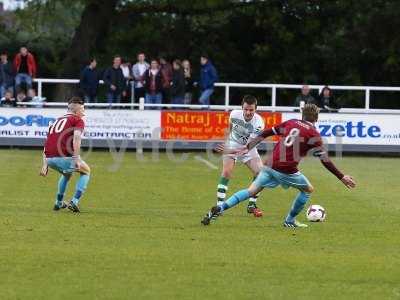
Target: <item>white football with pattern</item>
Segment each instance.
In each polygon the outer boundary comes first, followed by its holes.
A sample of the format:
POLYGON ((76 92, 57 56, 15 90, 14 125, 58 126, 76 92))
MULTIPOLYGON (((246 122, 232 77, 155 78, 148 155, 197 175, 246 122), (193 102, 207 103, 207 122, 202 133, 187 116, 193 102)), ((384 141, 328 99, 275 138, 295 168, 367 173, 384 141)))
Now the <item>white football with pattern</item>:
POLYGON ((306 216, 308 220, 308 221, 315 222, 321 222, 325 220, 326 216, 326 211, 322 206, 318 205, 312 205, 307 209, 306 214, 306 216))

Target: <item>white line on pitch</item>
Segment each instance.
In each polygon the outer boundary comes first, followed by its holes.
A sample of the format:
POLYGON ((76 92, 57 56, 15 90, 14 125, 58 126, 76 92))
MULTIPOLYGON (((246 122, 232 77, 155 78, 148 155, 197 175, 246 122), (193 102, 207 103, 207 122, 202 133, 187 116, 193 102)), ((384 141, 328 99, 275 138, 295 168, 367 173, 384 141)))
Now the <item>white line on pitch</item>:
POLYGON ((205 159, 200 156, 196 155, 195 157, 194 155, 194 159, 203 163, 207 165, 209 168, 214 169, 218 169, 218 167, 209 161, 205 159))

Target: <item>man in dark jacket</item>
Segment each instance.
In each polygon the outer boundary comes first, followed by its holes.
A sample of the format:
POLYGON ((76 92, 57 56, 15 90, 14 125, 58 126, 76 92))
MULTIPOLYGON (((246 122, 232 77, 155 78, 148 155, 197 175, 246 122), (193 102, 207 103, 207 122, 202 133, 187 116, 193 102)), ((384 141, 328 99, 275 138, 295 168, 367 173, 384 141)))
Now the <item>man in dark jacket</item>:
POLYGON ((4 97, 6 91, 10 90, 10 92, 13 88, 14 80, 14 75, 13 68, 11 64, 8 60, 7 53, 4 52, 0 54, 0 98, 4 97))
POLYGON ((162 75, 162 83, 163 87, 162 92, 163 102, 166 103, 170 103, 171 101, 171 85, 173 73, 173 69, 170 63, 162 56, 159 58, 161 77, 162 75))
POLYGON ((172 77, 171 88, 172 104, 184 104, 185 90, 185 77, 180 60, 174 60, 173 65, 173 73, 172 77))
POLYGON ((107 96, 107 100, 109 104, 112 104, 113 102, 120 103, 121 99, 121 95, 125 97, 125 79, 121 68, 120 67, 122 61, 120 56, 115 56, 113 60, 113 66, 107 69, 104 73, 103 80, 108 89, 107 96))
POLYGON ((80 87, 84 94, 84 96, 85 102, 94 103, 98 102, 97 101, 97 91, 99 83, 99 75, 97 69, 96 70, 97 63, 96 59, 92 58, 89 63, 89 65, 84 68, 81 73, 80 78, 80 87))
POLYGON ((199 83, 201 91, 201 94, 199 98, 199 103, 203 105, 209 105, 209 100, 214 91, 214 85, 218 78, 217 72, 215 68, 209 59, 208 55, 203 54, 200 59, 201 65, 200 83, 199 83))

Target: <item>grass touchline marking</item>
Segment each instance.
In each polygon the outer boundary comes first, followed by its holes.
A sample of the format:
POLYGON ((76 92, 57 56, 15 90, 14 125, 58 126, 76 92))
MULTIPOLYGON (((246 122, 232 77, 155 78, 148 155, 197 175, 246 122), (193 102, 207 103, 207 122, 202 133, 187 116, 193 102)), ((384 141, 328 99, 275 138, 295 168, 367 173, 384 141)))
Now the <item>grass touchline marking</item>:
POLYGON ((196 160, 201 162, 207 165, 209 168, 217 170, 219 168, 216 165, 205 159, 200 156, 197 155, 193 157, 196 159, 196 160))

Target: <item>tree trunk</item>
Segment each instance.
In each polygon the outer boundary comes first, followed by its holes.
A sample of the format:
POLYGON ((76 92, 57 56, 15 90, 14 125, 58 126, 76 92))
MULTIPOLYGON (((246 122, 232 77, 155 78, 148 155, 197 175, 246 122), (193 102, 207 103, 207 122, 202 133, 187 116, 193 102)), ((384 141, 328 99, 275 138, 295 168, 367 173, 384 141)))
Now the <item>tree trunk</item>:
MULTIPOLYGON (((62 65, 59 75, 60 78, 79 78, 80 70, 83 65, 89 60, 91 54, 98 43, 98 40, 102 39, 107 32, 111 24, 115 11, 118 0, 89 0, 86 5, 83 11, 80 24, 77 28, 62 65)), ((55 97, 56 101, 64 101, 77 92, 79 86, 70 84, 58 84, 56 90, 55 97)))

